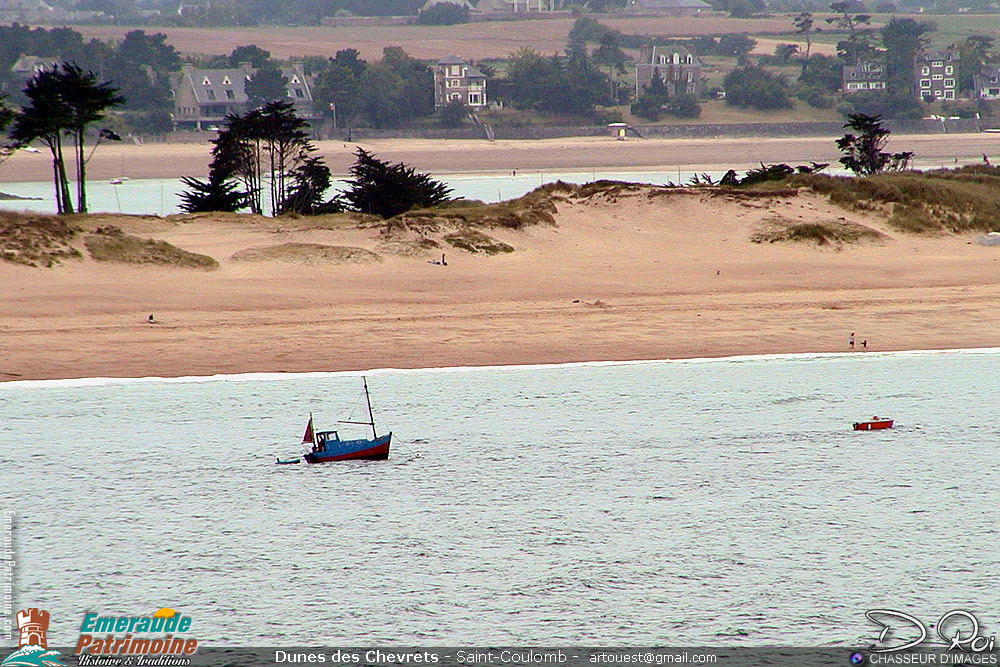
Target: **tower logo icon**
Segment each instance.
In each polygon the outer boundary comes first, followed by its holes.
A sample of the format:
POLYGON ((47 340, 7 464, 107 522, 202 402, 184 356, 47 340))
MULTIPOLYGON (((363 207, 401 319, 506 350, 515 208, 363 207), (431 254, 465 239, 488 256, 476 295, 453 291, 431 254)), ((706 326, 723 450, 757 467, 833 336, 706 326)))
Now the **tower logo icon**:
POLYGON ((33 608, 18 611, 16 618, 20 634, 19 639, 19 648, 31 645, 47 648, 47 633, 49 622, 49 615, 48 611, 33 608))
POLYGON ((58 660, 59 651, 48 650, 47 634, 49 623, 49 615, 47 611, 36 608, 27 608, 17 612, 16 619, 19 631, 19 645, 18 650, 10 655, 0 663, 0 667, 52 667, 65 665, 58 660))

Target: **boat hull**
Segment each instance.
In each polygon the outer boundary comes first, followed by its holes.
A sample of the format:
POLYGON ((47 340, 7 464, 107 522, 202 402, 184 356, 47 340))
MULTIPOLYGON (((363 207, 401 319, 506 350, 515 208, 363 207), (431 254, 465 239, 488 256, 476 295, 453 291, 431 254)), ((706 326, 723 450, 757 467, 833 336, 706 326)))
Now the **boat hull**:
POLYGON ((308 464, 314 464, 353 460, 388 460, 392 433, 371 440, 343 441, 331 444, 329 449, 308 453, 303 456, 308 464))
POLYGON ((856 431, 878 430, 889 429, 893 427, 894 421, 892 420, 877 420, 879 421, 858 422, 853 424, 853 429, 856 431))

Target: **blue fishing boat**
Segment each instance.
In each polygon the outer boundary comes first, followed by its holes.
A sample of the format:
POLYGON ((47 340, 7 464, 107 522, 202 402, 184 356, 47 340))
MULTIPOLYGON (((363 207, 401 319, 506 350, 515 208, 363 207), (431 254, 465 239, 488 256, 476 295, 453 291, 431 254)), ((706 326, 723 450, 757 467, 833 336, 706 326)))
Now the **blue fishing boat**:
POLYGON ((365 394, 369 417, 369 422, 341 421, 337 423, 369 425, 372 430, 372 439, 341 440, 337 431, 315 432, 311 413, 303 438, 303 444, 311 445, 311 451, 304 455, 306 462, 312 464, 350 460, 384 460, 388 458, 392 433, 390 432, 382 436, 377 436, 366 379, 363 378, 365 394))

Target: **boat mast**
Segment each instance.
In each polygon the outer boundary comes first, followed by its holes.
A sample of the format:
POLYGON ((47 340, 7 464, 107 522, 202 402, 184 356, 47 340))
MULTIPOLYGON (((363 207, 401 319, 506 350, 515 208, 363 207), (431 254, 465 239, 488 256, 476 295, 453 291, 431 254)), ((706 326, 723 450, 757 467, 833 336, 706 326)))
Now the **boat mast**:
POLYGON ((369 414, 370 419, 370 423, 372 430, 373 436, 373 440, 377 438, 374 420, 370 400, 370 398, 367 386, 366 378, 367 377, 363 376, 363 380, 366 398, 369 414))

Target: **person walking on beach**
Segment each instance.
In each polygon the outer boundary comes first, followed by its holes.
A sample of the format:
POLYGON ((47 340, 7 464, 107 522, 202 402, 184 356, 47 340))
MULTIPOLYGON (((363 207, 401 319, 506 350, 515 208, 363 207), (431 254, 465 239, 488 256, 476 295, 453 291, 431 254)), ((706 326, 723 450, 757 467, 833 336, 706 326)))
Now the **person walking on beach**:
POLYGON ((865 339, 862 341, 862 345, 863 349, 866 349, 867 347, 867 339, 865 339))
POLYGON ((849 337, 849 345, 851 349, 854 349, 855 345, 855 334, 856 333, 852 332, 849 337))

